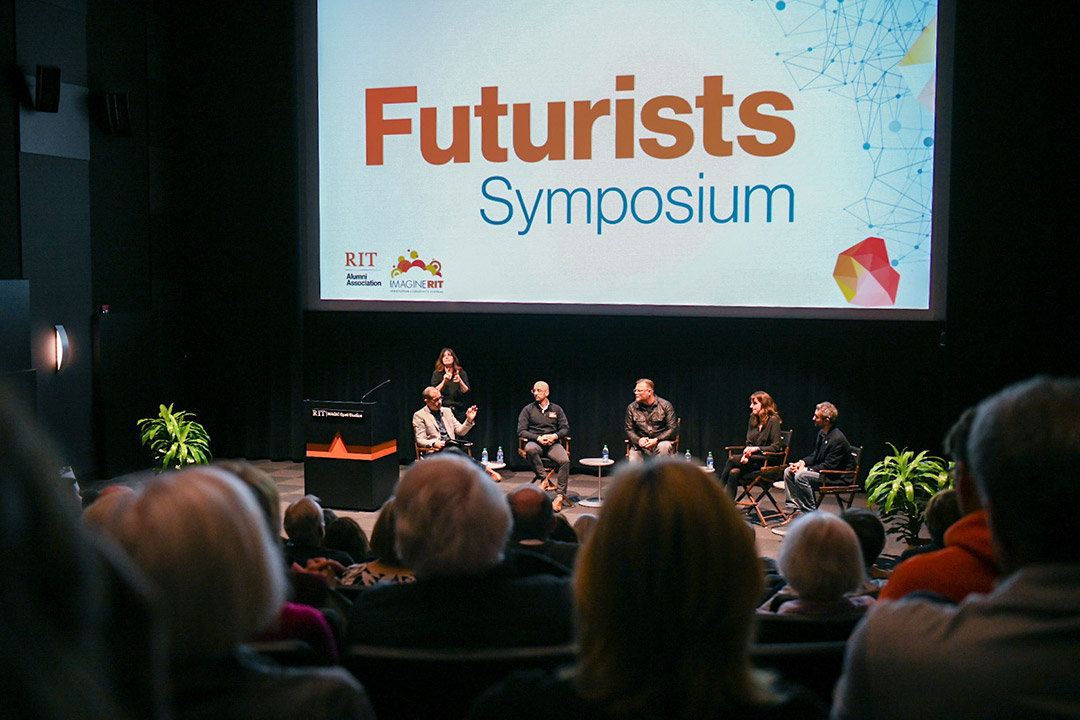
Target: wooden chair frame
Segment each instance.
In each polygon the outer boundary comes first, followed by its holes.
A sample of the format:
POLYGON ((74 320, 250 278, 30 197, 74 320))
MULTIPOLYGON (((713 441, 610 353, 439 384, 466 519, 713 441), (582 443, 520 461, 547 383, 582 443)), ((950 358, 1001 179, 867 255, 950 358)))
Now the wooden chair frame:
POLYGON ((861 489, 858 482, 863 447, 859 446, 852 449, 853 469, 847 470, 824 470, 819 473, 820 485, 815 486, 815 505, 820 508, 824 499, 829 496, 835 497, 842 511, 852 507, 855 494, 861 489), (848 479, 851 481, 845 484, 841 481, 848 479))
MULTIPOLYGON (((551 478, 556 469, 555 463, 549 457, 541 456, 541 462, 547 473, 541 481, 541 489, 548 490, 554 489, 554 487, 548 487, 551 483, 551 478)), ((518 453, 521 458, 527 460, 527 454, 525 448, 528 439, 519 436, 518 441, 518 453)), ((571 456, 570 447, 571 436, 567 436, 560 440, 560 444, 564 447, 569 458, 571 456)), ((529 482, 535 482, 535 479, 529 482)))
MULTIPOLYGON (((768 524, 760 506, 764 498, 769 501, 782 523, 787 522, 789 516, 771 494, 773 482, 780 478, 787 465, 793 430, 783 430, 780 435, 784 448, 782 452, 764 452, 765 461, 763 467, 749 473, 749 480, 744 483, 744 477, 740 476, 740 492, 736 495, 735 505, 754 511, 762 525, 767 528, 768 524), (751 492, 758 488, 761 492, 755 497, 751 492)), ((727 446, 729 458, 741 453, 745 446, 727 446)))

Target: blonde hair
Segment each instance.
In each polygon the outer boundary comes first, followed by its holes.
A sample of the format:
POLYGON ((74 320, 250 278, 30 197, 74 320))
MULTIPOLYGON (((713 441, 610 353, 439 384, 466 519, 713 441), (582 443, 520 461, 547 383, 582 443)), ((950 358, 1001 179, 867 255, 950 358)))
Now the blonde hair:
POLYGON ((101 528, 119 542, 134 561, 162 591, 173 659, 204 658, 225 655, 232 647, 267 626, 278 613, 285 599, 286 583, 283 563, 252 493, 233 475, 217 467, 202 466, 156 476, 132 494, 123 497, 101 521, 101 528))
POLYGON ((861 548, 856 534, 850 525, 838 516, 822 511, 815 511, 799 517, 791 524, 785 537, 778 560, 779 569, 786 580, 803 600, 834 600, 859 587, 864 580, 865 570, 861 548))
POLYGON ((764 685, 753 676, 748 658, 753 614, 763 588, 763 576, 752 533, 721 486, 693 465, 666 458, 623 467, 617 475, 594 533, 581 552, 574 580, 580 651, 574 686, 582 697, 600 703, 615 717, 635 713, 673 717, 713 717, 723 708, 744 707, 769 696, 764 685))

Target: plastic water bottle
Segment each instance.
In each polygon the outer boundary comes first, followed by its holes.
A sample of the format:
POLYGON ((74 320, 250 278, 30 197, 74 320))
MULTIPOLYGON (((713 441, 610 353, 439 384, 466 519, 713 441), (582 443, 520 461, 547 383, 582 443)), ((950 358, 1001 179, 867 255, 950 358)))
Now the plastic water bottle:
POLYGON ((496 462, 500 464, 504 463, 504 456, 503 449, 500 445, 497 450, 496 462))
POLYGON ((707 456, 707 467, 709 471, 714 471, 714 458, 712 452, 710 451, 707 456))
POLYGON ((602 451, 602 459, 606 461, 607 460, 609 459, 609 450, 607 445, 604 445, 602 451))
POLYGON ((482 450, 481 461, 483 464, 487 464, 489 460, 489 455, 486 447, 482 450))
POLYGON ((685 457, 686 462, 691 462, 692 458, 691 453, 689 449, 686 450, 684 458, 685 457))

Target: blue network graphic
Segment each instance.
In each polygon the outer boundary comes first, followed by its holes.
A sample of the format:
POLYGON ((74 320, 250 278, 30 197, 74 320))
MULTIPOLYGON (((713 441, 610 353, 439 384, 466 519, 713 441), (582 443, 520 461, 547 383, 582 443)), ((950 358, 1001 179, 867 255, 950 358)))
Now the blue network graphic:
POLYGON ((859 220, 860 229, 887 240, 892 266, 929 263, 933 182, 934 115, 918 101, 922 86, 912 87, 908 81, 925 75, 934 65, 924 65, 906 78, 899 64, 924 31, 936 18, 937 2, 919 0, 817 0, 755 0, 768 7, 791 46, 776 52, 800 92, 831 92, 849 100, 863 131, 863 149, 873 164, 873 177, 864 195, 847 205, 844 210, 859 220))

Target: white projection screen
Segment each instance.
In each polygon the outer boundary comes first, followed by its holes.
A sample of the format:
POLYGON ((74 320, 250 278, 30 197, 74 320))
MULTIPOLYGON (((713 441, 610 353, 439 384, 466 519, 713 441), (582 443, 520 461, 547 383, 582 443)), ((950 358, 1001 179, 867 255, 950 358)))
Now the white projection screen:
POLYGON ((318 0, 306 7, 303 81, 307 215, 306 307, 315 309, 606 313, 937 320, 944 314, 951 22, 934 1, 630 0, 586 2, 487 2, 318 0))

